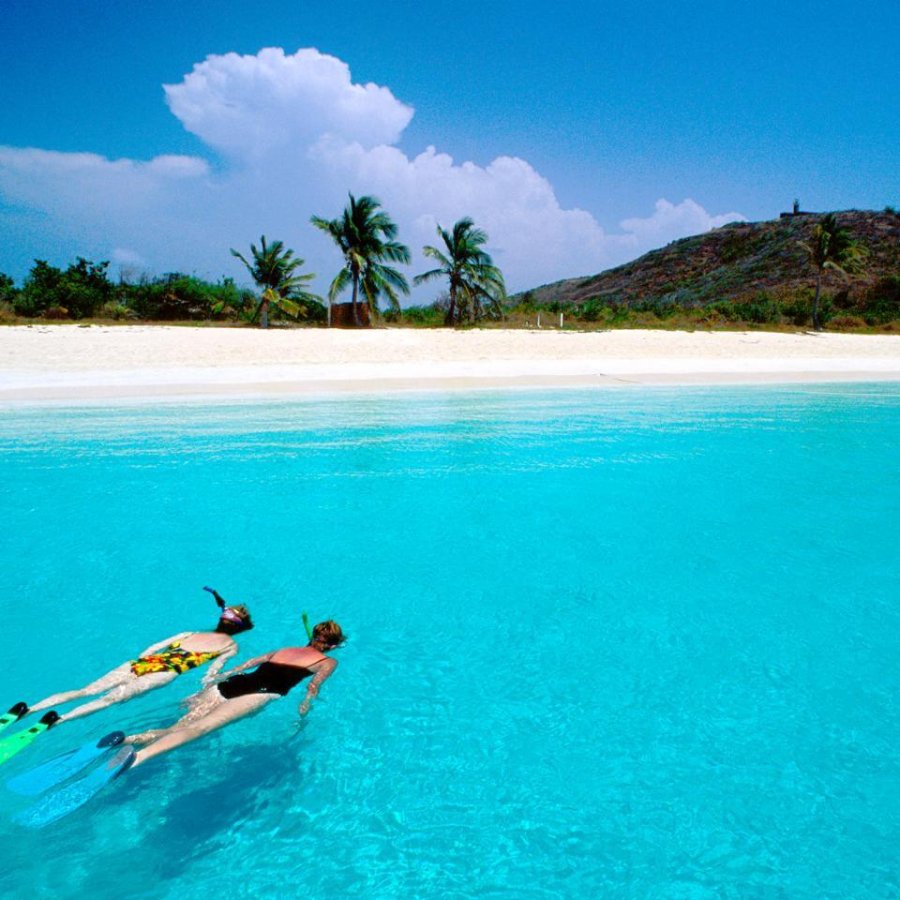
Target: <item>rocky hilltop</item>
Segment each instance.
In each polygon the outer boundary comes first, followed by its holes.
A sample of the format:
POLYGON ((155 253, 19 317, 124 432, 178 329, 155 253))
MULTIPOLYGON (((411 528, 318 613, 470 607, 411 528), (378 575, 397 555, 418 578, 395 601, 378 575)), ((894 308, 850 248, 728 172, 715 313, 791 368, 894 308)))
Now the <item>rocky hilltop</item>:
MULTIPOLYGON (((784 300, 809 290, 815 276, 801 243, 809 240, 813 228, 823 214, 796 212, 786 213, 776 220, 752 223, 733 223, 700 235, 677 240, 634 261, 589 277, 568 279, 538 287, 513 299, 538 305, 553 304, 578 307, 588 303, 627 307, 651 303, 695 307, 720 301, 749 302, 763 293, 784 300)), ((849 298, 861 299, 900 278, 900 214, 889 209, 882 212, 850 210, 836 213, 837 222, 865 247, 867 254, 865 271, 849 280, 829 271, 823 280, 823 291, 841 295, 845 303, 849 298)))

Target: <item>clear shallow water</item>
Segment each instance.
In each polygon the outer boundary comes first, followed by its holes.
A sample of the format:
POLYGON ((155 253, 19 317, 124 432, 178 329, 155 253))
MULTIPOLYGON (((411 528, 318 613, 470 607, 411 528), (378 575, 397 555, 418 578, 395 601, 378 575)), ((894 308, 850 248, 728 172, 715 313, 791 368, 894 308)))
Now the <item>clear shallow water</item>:
MULTIPOLYGON (((232 602, 249 602, 258 625, 241 644, 247 656, 298 641, 301 611, 338 618, 352 637, 304 730, 295 732, 295 697, 133 772, 80 812, 35 834, 9 821, 19 801, 0 790, 5 893, 45 897, 181 897, 184 890, 219 896, 664 897, 900 897, 900 753, 897 524, 900 519, 900 388, 860 386, 447 395, 265 405, 4 411, 0 426, 0 594, 7 638, 1 707, 83 683, 172 632, 213 623, 215 608, 199 587, 211 582, 232 602)), ((194 672, 164 690, 58 729, 0 772, 0 780, 88 738, 170 722, 200 677, 194 672)))

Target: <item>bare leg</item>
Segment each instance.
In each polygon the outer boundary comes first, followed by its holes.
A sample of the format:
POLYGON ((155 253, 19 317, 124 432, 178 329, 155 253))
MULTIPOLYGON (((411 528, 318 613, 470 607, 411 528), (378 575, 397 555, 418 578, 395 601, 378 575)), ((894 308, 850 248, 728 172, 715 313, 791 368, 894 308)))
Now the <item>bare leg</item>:
POLYGON ((129 671, 129 679, 123 683, 119 684, 97 699, 77 707, 61 716, 59 722, 67 721, 87 715, 114 704, 122 702, 140 694, 153 690, 168 684, 176 678, 179 673, 171 672, 150 673, 142 676, 135 676, 129 671))
MULTIPOLYGON (((150 759, 207 734, 229 723, 257 712, 263 708, 266 704, 280 696, 276 694, 250 694, 228 700, 224 698, 203 715, 197 716, 195 710, 171 727, 160 732, 161 736, 157 738, 144 749, 138 751, 133 765, 138 766, 150 759)), ((138 742, 152 732, 133 737, 138 742)))
POLYGON ((30 707, 30 711, 34 712, 60 705, 79 698, 96 695, 112 689, 132 678, 136 677, 131 672, 130 663, 124 663, 88 685, 80 689, 57 693, 52 695, 30 707))
POLYGON ((204 717, 224 703, 225 699, 218 690, 216 686, 211 686, 187 698, 182 704, 187 703, 188 711, 174 723, 166 728, 149 730, 138 734, 130 735, 126 738, 126 743, 142 745, 152 742, 173 731, 204 717))

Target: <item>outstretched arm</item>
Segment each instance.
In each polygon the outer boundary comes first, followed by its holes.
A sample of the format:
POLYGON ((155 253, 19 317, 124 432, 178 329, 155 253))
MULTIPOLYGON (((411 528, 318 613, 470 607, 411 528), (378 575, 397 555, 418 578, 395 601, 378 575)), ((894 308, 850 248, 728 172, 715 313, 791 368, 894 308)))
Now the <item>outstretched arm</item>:
POLYGON ((267 654, 253 658, 240 665, 220 674, 216 680, 221 681, 230 676, 260 665, 265 662, 270 660, 275 654, 272 652, 267 654))
POLYGON ((142 657, 150 655, 163 648, 171 644, 182 640, 188 636, 192 632, 182 632, 146 648, 139 655, 142 657))
POLYGON ((317 668, 315 674, 308 685, 306 695, 298 708, 300 715, 304 716, 308 713, 312 699, 316 697, 322 684, 334 671, 338 665, 337 660, 329 659, 322 663, 320 668, 317 668))
POLYGON ((216 658, 211 664, 201 681, 201 685, 205 688, 216 681, 216 677, 223 667, 226 661, 236 655, 238 650, 237 645, 232 645, 216 658))

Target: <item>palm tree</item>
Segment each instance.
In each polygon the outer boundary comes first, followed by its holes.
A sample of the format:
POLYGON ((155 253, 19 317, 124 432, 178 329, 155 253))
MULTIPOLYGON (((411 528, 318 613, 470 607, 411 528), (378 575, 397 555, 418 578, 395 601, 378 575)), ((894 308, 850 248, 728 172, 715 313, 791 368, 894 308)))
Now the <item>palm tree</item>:
POLYGON ((449 326, 469 315, 474 319, 481 317, 485 303, 499 314, 501 301, 505 296, 505 286, 501 270, 494 265, 491 256, 481 248, 489 240, 484 230, 476 228, 471 218, 463 218, 455 223, 451 234, 438 225, 437 233, 445 245, 446 252, 432 246, 424 246, 423 251, 424 255, 438 262, 439 267, 414 277, 414 283, 418 285, 435 278, 446 277, 449 281, 449 304, 445 321, 449 326))
POLYGON ((304 265, 304 260, 294 256, 293 250, 284 248, 283 242, 277 240, 269 246, 264 235, 260 238, 260 247, 250 244, 252 263, 236 250, 231 248, 231 254, 243 262, 256 285, 263 291, 253 318, 259 315, 261 328, 267 328, 270 305, 296 317, 304 313, 303 303, 312 301, 321 302, 321 298, 305 290, 306 284, 314 278, 314 274, 296 274, 298 269, 304 265))
POLYGON ((818 332, 822 328, 819 313, 822 277, 825 270, 830 269, 847 276, 860 270, 864 259, 864 251, 847 229, 840 227, 833 212, 822 217, 821 221, 814 226, 811 241, 799 243, 806 250, 810 262, 816 271, 816 282, 812 313, 813 327, 818 332))
POLYGON ((311 217, 312 224, 326 233, 335 241, 344 257, 344 265, 331 284, 329 291, 329 325, 331 318, 331 303, 348 285, 352 286, 352 308, 354 325, 359 326, 358 302, 361 287, 371 312, 377 315, 379 297, 385 296, 392 308, 399 308, 398 293, 408 294, 409 286, 405 277, 385 262, 409 263, 410 257, 409 248, 395 240, 398 228, 381 207, 379 199, 369 196, 355 197, 351 194, 340 218, 328 220, 315 216, 311 217))

